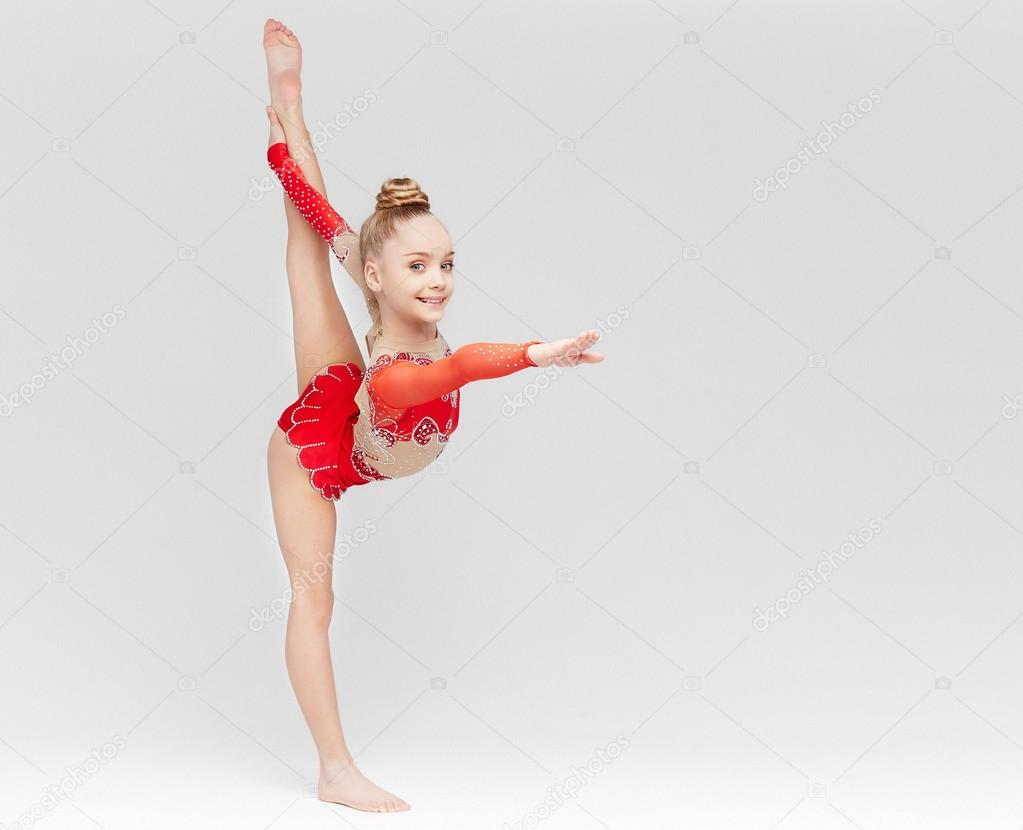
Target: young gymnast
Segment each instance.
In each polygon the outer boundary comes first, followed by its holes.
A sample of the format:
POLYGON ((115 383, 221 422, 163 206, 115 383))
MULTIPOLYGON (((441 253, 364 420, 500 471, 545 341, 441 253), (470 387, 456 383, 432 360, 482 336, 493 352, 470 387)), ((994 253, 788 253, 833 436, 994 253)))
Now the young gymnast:
POLYGON ((458 423, 460 388, 471 381, 504 376, 528 368, 601 362, 603 355, 589 350, 600 336, 595 329, 556 342, 471 343, 452 352, 437 326, 453 293, 454 254, 449 235, 416 182, 406 177, 384 181, 375 209, 357 234, 327 202, 325 186, 303 117, 300 89, 301 47, 293 32, 272 18, 265 23, 264 38, 271 98, 268 162, 283 184, 288 233, 286 265, 291 301, 299 396, 281 415, 268 445, 268 472, 275 528, 294 592, 287 623, 285 654, 289 677, 319 754, 318 797, 370 812, 409 810, 408 802, 372 783, 357 767, 345 741, 340 721, 327 632, 334 601, 331 581, 336 529, 335 503, 350 487, 419 473, 442 452, 458 423), (328 250, 332 251, 362 290, 374 325, 367 337, 368 369, 332 282, 328 250), (306 575, 326 566, 326 573, 309 584, 306 575))

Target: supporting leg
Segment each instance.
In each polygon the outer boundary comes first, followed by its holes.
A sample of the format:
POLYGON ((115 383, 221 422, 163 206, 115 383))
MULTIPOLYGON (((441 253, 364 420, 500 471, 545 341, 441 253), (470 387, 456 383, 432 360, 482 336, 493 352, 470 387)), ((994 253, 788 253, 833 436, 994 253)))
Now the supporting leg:
POLYGON ((285 659, 290 680, 319 755, 320 763, 318 792, 320 799, 372 811, 394 811, 410 809, 410 805, 398 796, 377 786, 359 770, 347 745, 341 727, 328 633, 334 602, 332 586, 333 552, 336 536, 336 511, 334 503, 326 500, 309 485, 308 474, 296 464, 295 451, 279 428, 275 428, 268 447, 268 472, 274 520, 278 539, 288 572, 293 595, 288 615, 285 644, 285 659))

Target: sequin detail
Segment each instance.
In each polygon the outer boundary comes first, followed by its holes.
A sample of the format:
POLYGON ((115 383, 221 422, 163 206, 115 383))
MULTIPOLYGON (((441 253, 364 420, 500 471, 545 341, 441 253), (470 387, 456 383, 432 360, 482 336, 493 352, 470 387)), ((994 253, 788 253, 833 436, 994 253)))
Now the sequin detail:
POLYGON ((535 340, 520 344, 474 343, 462 347, 454 354, 440 334, 420 351, 378 338, 365 373, 353 363, 331 364, 314 375, 304 394, 277 421, 293 446, 299 447, 298 464, 310 473, 310 482, 325 499, 335 500, 351 486, 414 475, 427 467, 444 451, 459 422, 461 386, 473 380, 501 377, 535 364, 528 356, 528 346, 541 342, 535 340), (395 381, 384 385, 395 400, 420 402, 407 406, 391 406, 379 393, 377 383, 390 375, 395 381))
MULTIPOLYGON (((536 364, 528 357, 528 346, 542 341, 531 340, 524 344, 476 343, 460 348, 456 358, 439 333, 424 351, 407 351, 378 338, 370 357, 370 367, 363 373, 355 363, 330 364, 315 374, 303 394, 279 417, 278 424, 296 450, 298 465, 309 473, 311 485, 327 500, 337 500, 350 486, 411 475, 422 470, 442 453, 459 422, 459 387, 472 380, 499 377, 536 364), (385 368, 406 363, 432 368, 430 372, 400 372, 380 385, 388 393, 382 397, 374 388, 374 376, 385 368)), ((295 208, 328 244, 339 262, 344 265, 352 250, 339 239, 348 233, 357 239, 357 234, 306 179, 299 165, 289 155, 285 141, 269 146, 266 157, 295 208)))
POLYGON ((541 341, 532 340, 525 343, 507 343, 477 342, 464 345, 441 360, 422 362, 413 360, 395 361, 388 366, 375 367, 373 386, 377 399, 394 408, 413 406, 438 397, 472 381, 501 377, 536 365, 528 356, 529 346, 541 341))
POLYGON ((365 381, 357 393, 356 402, 362 414, 355 426, 352 467, 369 481, 394 479, 418 473, 429 465, 443 452, 451 435, 457 427, 459 411, 459 390, 413 406, 398 408, 389 406, 381 400, 374 387, 375 376, 383 369, 397 362, 406 361, 425 366, 452 353, 442 337, 433 353, 396 350, 380 343, 374 347, 372 363, 367 367, 365 381))
POLYGON ((336 212, 322 194, 309 184, 299 164, 289 155, 286 142, 280 142, 269 146, 267 153, 268 163, 279 179, 288 197, 299 212, 329 245, 339 263, 344 264, 351 252, 349 246, 337 242, 339 236, 355 233, 344 218, 336 212), (342 249, 344 253, 339 252, 338 247, 342 249))
POLYGON ((315 374, 299 399, 285 410, 277 421, 289 444, 297 449, 296 460, 299 466, 308 473, 311 486, 319 492, 325 500, 337 501, 348 487, 362 482, 338 465, 339 456, 347 459, 352 443, 352 427, 360 413, 354 399, 356 392, 363 379, 363 373, 354 362, 327 365, 315 374))

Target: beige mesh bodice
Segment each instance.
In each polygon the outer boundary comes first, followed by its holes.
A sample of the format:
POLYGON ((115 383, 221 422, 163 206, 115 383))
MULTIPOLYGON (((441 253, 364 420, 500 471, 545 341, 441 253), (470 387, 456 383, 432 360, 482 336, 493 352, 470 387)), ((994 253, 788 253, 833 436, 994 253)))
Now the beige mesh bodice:
POLYGON ((354 430, 352 457, 353 467, 368 480, 403 477, 420 472, 436 459, 444 449, 451 434, 457 426, 459 393, 457 389, 434 400, 404 409, 390 409, 372 393, 371 385, 374 373, 395 360, 411 360, 421 363, 428 363, 450 355, 451 350, 439 332, 433 340, 417 343, 407 343, 380 336, 375 340, 363 380, 354 398, 360 411, 354 430))

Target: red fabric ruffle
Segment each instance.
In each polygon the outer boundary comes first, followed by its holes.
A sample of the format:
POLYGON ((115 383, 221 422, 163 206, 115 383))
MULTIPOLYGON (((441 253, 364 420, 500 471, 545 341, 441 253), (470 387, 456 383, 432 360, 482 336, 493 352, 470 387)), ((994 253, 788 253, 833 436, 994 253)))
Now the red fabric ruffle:
POLYGON ((296 457, 298 465, 309 474, 311 485, 327 500, 338 500, 348 487, 365 482, 356 475, 351 465, 351 455, 354 438, 354 426, 361 412, 354 398, 363 380, 363 371, 354 363, 339 363, 328 365, 315 374, 299 398, 281 414, 278 424, 285 434, 289 444, 297 449, 296 457))

